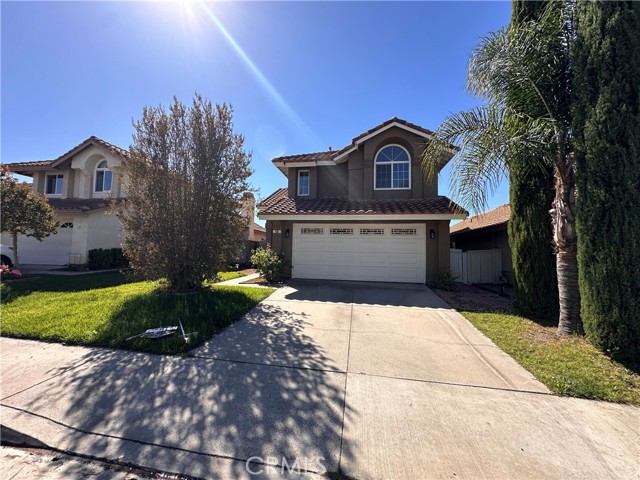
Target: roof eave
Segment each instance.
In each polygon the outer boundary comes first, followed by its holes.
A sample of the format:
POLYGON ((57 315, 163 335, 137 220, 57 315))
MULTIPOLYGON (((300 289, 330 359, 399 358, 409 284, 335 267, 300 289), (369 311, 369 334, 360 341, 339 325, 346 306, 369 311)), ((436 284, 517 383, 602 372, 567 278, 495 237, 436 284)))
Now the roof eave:
POLYGON ((469 228, 469 227, 454 231, 449 232, 453 236, 458 235, 463 235, 479 233, 485 233, 489 232, 500 231, 506 229, 508 224, 508 220, 495 224, 485 226, 476 228, 469 228))
MULTIPOLYGON (((421 137, 425 139, 432 139, 433 135, 404 124, 398 121, 394 121, 360 138, 354 138, 350 147, 344 147, 348 149, 338 154, 334 157, 334 162, 339 163, 345 161, 349 154, 357 150, 357 149, 361 144, 379 134, 393 127, 397 127, 421 137)), ((443 168, 455 154, 457 150, 453 148, 450 148, 445 151, 451 154, 451 156, 442 166, 443 168)))
POLYGON ((464 219, 468 215, 460 213, 452 213, 440 214, 433 213, 411 214, 391 214, 369 213, 352 214, 308 213, 282 214, 259 213, 258 218, 262 220, 282 220, 311 221, 383 221, 395 220, 412 221, 437 220, 443 220, 464 219))

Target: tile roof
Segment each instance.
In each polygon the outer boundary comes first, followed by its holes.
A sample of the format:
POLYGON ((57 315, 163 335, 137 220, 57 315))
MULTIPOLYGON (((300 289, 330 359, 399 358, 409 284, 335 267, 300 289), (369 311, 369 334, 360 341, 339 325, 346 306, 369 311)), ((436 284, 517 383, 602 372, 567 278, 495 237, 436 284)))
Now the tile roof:
POLYGON ((458 224, 451 226, 450 231, 451 234, 456 234, 465 233, 471 231, 475 231, 486 228, 505 224, 508 222, 510 215, 510 207, 508 203, 482 214, 468 218, 458 224))
MULTIPOLYGON (((422 133, 426 136, 434 135, 433 131, 399 118, 393 117, 353 138, 351 143, 340 150, 301 154, 277 157, 272 160, 275 164, 298 163, 311 163, 319 161, 330 161, 334 160, 357 146, 358 142, 362 139, 393 124, 398 124, 422 133)), ((451 145, 451 150, 459 150, 459 148, 451 145)), ((282 164, 278 166, 282 169, 285 168, 282 164)))
POLYGON ((35 161, 17 162, 4 164, 10 171, 15 173, 19 173, 19 171, 24 171, 32 169, 46 169, 52 166, 53 161, 49 160, 44 161, 35 161))
POLYGON ((351 200, 331 197, 327 198, 317 198, 291 199, 286 194, 286 189, 280 189, 267 198, 268 202, 262 202, 259 206, 259 215, 289 214, 318 214, 347 215, 360 214, 364 215, 387 214, 454 214, 466 212, 446 197, 440 196, 427 199, 383 200, 351 201, 351 200))
POLYGON ((83 150, 92 144, 97 144, 105 148, 110 151, 110 152, 123 158, 129 158, 129 154, 127 150, 121 148, 96 136, 92 136, 82 142, 60 156, 53 161, 53 163, 59 163, 64 160, 68 157, 83 150))
POLYGON ((57 198, 48 198, 48 202, 54 210, 63 211, 70 211, 79 212, 96 210, 102 208, 110 207, 114 200, 109 198, 105 199, 87 199, 69 198, 65 199, 57 198))
POLYGON ((268 207, 282 199, 287 197, 288 192, 288 188, 279 188, 274 192, 256 205, 258 209, 268 208, 268 207))
POLYGON ((412 129, 417 130, 427 135, 432 135, 435 133, 430 130, 396 117, 394 117, 386 121, 385 121, 378 125, 357 136, 352 139, 352 143, 337 151, 333 152, 334 156, 338 156, 352 148, 359 140, 379 130, 384 128, 393 123, 398 123, 412 129))
POLYGON ((255 231, 256 230, 263 232, 266 232, 266 229, 260 225, 256 223, 253 223, 253 227, 255 231))
POLYGON ((290 163, 305 162, 328 161, 332 161, 332 155, 336 152, 330 151, 324 151, 326 152, 321 152, 302 154, 277 157, 272 160, 274 162, 281 162, 290 163))
POLYGON ((17 173, 28 172, 34 170, 42 170, 56 167, 56 165, 67 159, 71 155, 78 153, 94 143, 105 148, 112 153, 126 159, 130 157, 128 151, 106 141, 95 136, 92 136, 87 139, 53 160, 19 162, 9 163, 5 164, 11 172, 17 173))

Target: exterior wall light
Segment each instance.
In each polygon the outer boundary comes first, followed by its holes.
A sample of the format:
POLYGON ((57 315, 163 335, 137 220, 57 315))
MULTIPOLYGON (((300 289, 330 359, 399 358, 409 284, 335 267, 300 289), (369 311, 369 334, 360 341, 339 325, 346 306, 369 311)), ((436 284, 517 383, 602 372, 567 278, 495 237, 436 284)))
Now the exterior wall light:
POLYGON ((285 238, 289 238, 290 232, 290 230, 288 229, 286 229, 284 235, 285 238))
POLYGON ((436 233, 434 229, 430 229, 430 233, 429 234, 431 240, 432 238, 432 240, 436 238, 436 233))

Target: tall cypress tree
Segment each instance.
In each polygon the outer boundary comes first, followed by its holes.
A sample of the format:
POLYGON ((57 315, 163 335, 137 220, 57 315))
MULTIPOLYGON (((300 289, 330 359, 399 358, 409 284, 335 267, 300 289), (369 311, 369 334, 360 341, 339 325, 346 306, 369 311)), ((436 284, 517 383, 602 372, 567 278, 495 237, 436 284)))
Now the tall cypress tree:
POLYGON ((620 2, 578 2, 576 15, 577 25, 574 53, 574 96, 573 129, 575 137, 576 172, 578 189, 577 208, 578 252, 583 321, 586 333, 592 342, 613 357, 635 367, 640 367, 640 3, 631 1, 620 2))
MULTIPOLYGON (((509 166, 511 215, 508 227, 509 242, 512 254, 516 306, 524 313, 539 317, 557 319, 559 310, 558 288, 554 254, 552 248, 552 226, 549 212, 554 196, 553 166, 540 169, 530 169, 531 162, 520 158, 508 158, 507 162, 509 166)), ((513 0, 511 23, 537 20, 548 2, 540 1, 513 0)))

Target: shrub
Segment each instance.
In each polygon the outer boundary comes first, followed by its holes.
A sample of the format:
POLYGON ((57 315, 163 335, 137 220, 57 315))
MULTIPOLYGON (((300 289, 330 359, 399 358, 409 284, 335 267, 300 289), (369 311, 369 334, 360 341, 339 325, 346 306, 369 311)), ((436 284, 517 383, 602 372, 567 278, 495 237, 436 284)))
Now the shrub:
POLYGON ((253 251, 251 258, 251 261, 254 266, 268 282, 277 281, 281 279, 282 275, 282 269, 284 265, 284 260, 283 256, 277 253, 268 246, 265 248, 260 247, 253 251))
POLYGON ((439 272, 434 283, 434 288, 446 291, 455 291, 458 287, 456 282, 457 278, 451 271, 447 270, 445 271, 439 272))
POLYGON ((128 267, 128 261, 121 248, 113 248, 109 249, 93 249, 88 251, 88 266, 90 270, 128 267))

